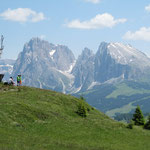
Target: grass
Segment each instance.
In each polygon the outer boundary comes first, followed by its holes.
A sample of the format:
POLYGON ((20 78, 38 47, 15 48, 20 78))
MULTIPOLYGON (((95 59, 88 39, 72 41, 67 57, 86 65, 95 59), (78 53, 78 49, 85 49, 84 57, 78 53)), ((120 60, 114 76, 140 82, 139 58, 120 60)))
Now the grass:
POLYGON ((126 128, 126 124, 119 123, 111 119, 102 113, 88 105, 86 102, 83 102, 86 108, 90 110, 86 118, 82 118, 76 113, 78 105, 81 100, 69 95, 66 95, 52 91, 33 88, 27 87, 17 87, 3 86, 1 83, 0 88, 0 150, 142 150, 148 150, 150 146, 149 139, 150 141, 150 132, 137 127, 132 130, 126 128))
POLYGON ((135 102, 134 101, 128 104, 123 106, 124 107, 113 109, 111 110, 106 112, 105 114, 111 117, 114 117, 116 114, 117 113, 125 114, 130 112, 138 106, 135 106, 131 105, 135 102))
POLYGON ((116 90, 111 93, 111 94, 106 97, 107 98, 116 98, 120 95, 125 95, 130 96, 135 94, 139 94, 150 93, 150 90, 142 89, 143 88, 139 89, 133 89, 133 88, 128 86, 126 83, 121 83, 123 84, 118 85, 116 90))

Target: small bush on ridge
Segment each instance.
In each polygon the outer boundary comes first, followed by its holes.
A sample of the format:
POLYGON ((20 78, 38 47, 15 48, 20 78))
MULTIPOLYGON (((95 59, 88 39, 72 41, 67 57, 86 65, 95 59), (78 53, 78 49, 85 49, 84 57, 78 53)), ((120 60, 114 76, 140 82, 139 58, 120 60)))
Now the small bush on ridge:
POLYGON ((132 119, 129 124, 128 123, 127 128, 132 129, 133 129, 134 125, 134 123, 132 119))
POLYGON ((87 109, 84 105, 83 102, 80 102, 78 105, 78 109, 76 113, 80 116, 82 117, 86 117, 87 115, 87 109))
POLYGON ((150 130, 150 117, 149 115, 148 120, 144 126, 144 128, 150 130))

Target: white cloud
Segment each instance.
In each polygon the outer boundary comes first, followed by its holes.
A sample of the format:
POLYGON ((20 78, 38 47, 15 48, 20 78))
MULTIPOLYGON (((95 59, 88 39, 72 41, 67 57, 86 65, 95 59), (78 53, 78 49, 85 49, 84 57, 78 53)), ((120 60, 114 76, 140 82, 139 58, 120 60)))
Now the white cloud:
POLYGON ((114 18, 111 14, 105 13, 103 14, 99 14, 97 15, 93 18, 87 21, 85 21, 81 22, 81 21, 77 19, 78 20, 74 20, 68 23, 67 22, 67 27, 71 28, 86 29, 97 29, 106 27, 110 28, 114 26, 119 23, 123 23, 126 22, 126 19, 122 18, 123 19, 114 19, 114 18))
POLYGON ((100 2, 102 0, 86 0, 84 1, 90 2, 96 4, 100 2))
POLYGON ((145 7, 145 10, 148 12, 150 12, 150 5, 149 5, 145 7))
POLYGON ((21 22, 26 22, 28 21, 33 22, 37 22, 45 19, 44 14, 40 12, 38 13, 28 8, 21 8, 13 9, 13 10, 9 8, 7 10, 0 14, 1 17, 3 17, 3 19, 12 21, 21 22))
POLYGON ((134 32, 129 31, 125 33, 126 34, 122 37, 125 39, 130 40, 137 40, 150 41, 150 26, 149 28, 143 27, 138 30, 134 32))

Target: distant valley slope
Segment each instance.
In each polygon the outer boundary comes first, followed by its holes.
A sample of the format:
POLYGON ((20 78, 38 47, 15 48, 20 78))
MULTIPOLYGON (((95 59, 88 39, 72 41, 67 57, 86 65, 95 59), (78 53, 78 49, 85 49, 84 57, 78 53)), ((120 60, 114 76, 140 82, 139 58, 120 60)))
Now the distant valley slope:
POLYGON ((20 73, 23 79, 23 84, 25 85, 47 89, 51 89, 60 92, 72 94, 77 96, 81 95, 85 97, 90 104, 106 113, 110 116, 113 116, 117 113, 124 113, 133 112, 133 111, 137 104, 140 105, 145 112, 149 111, 150 103, 149 96, 150 98, 150 79, 149 81, 150 73, 150 60, 145 54, 134 48, 130 45, 126 45, 121 43, 110 43, 102 42, 99 47, 96 53, 94 55, 93 51, 87 48, 84 48, 81 54, 76 60, 74 55, 70 49, 66 46, 60 45, 55 45, 43 40, 36 38, 32 38, 29 42, 24 45, 24 49, 19 55, 14 65, 12 76, 16 77, 20 73))

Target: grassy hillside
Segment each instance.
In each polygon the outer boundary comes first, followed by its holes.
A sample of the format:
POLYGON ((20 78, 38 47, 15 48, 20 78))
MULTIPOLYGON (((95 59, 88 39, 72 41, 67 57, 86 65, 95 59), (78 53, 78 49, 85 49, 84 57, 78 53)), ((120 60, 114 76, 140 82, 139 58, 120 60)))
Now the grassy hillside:
POLYGON ((106 116, 102 113, 94 109, 86 103, 84 105, 90 110, 86 118, 79 117, 76 113, 78 104, 81 100, 71 96, 58 93, 51 91, 33 88, 25 87, 7 87, 0 84, 0 150, 68 150, 134 150, 148 150, 150 146, 149 139, 150 141, 150 132, 137 127, 132 130, 127 129, 125 125, 112 120, 106 116))

